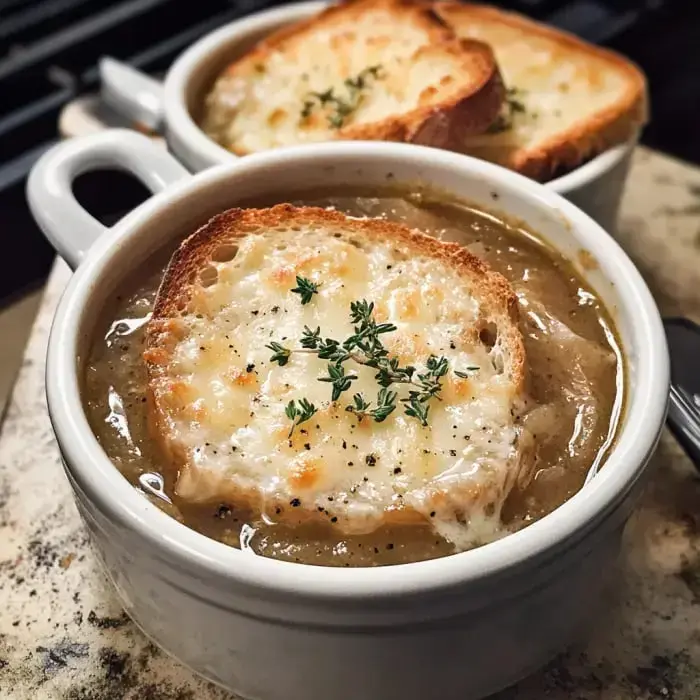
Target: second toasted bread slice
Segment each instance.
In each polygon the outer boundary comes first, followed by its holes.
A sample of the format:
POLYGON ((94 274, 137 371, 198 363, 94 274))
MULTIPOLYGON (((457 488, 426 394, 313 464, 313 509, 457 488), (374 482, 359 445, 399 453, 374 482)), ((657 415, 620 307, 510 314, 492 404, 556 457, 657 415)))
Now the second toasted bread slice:
POLYGON ((403 141, 448 148, 460 143, 464 138, 487 128, 499 111, 504 96, 499 74, 491 49, 476 41, 461 41, 427 5, 407 0, 357 0, 327 9, 317 16, 274 34, 241 59, 232 64, 217 81, 207 99, 202 125, 205 131, 227 149, 241 155, 285 145, 341 139, 403 141))
POLYGON ((507 90, 503 112, 486 133, 465 139, 462 151, 506 166, 541 181, 572 168, 612 146, 633 138, 647 120, 647 99, 645 77, 634 64, 613 52, 596 47, 562 31, 538 23, 514 13, 479 4, 446 2, 436 4, 436 9, 460 37, 487 42, 495 53, 507 90))
POLYGON ((147 331, 147 359, 155 435, 179 474, 175 492, 186 501, 226 503, 253 511, 268 521, 290 524, 313 521, 349 533, 371 532, 385 523, 428 523, 461 548, 498 536, 501 505, 518 477, 523 451, 518 413, 524 391, 525 355, 517 320, 517 300, 507 281, 458 244, 442 242, 387 220, 357 220, 323 209, 281 205, 265 210, 232 210, 221 214, 185 241, 168 266, 147 331), (394 324, 380 334, 382 345, 399 367, 414 367, 412 383, 397 379, 382 387, 376 366, 361 363, 362 345, 352 346, 343 362, 310 350, 316 342, 343 341, 356 334, 361 323, 353 314, 366 312, 375 324, 394 324), (411 412, 410 398, 432 366, 440 377, 438 397, 424 400, 425 420, 411 412), (334 399, 330 378, 339 371, 350 380, 334 399), (299 277, 316 288, 302 296, 299 277), (316 412, 303 411, 302 401, 312 405, 316 412), (365 301, 364 312, 352 304, 365 301))

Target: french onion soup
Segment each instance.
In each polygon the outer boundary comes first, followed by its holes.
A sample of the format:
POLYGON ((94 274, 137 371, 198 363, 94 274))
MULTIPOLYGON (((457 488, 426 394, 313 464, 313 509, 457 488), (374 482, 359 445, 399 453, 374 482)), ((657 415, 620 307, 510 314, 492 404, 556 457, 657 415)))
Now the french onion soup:
POLYGON ((345 190, 269 198, 294 203, 269 207, 270 201, 245 202, 248 208, 225 211, 183 242, 169 260, 167 250, 121 288, 102 333, 92 344, 83 385, 90 424, 107 454, 136 489, 164 511, 203 534, 255 554, 317 565, 366 566, 411 562, 443 556, 484 544, 525 526, 561 505, 601 467, 614 439, 623 401, 624 368, 612 321, 600 301, 567 260, 519 224, 430 192, 345 190))

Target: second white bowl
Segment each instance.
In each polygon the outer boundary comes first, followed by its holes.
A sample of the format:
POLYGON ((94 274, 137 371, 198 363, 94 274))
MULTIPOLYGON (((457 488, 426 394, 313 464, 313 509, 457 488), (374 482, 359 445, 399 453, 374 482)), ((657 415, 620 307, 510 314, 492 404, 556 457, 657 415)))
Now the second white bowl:
MULTIPOLYGON (((280 28, 312 16, 326 7, 328 2, 300 2, 257 13, 226 25, 200 39, 178 58, 168 72, 163 85, 109 59, 102 60, 101 71, 103 95, 113 107, 137 120, 164 127, 169 148, 190 171, 197 172, 215 165, 233 162, 237 157, 213 141, 198 125, 196 118, 206 93, 221 70, 234 59, 249 50, 256 42, 280 28)), ((636 137, 628 143, 612 148, 565 175, 546 184, 548 188, 568 198, 613 234, 632 153, 637 141, 636 137)))

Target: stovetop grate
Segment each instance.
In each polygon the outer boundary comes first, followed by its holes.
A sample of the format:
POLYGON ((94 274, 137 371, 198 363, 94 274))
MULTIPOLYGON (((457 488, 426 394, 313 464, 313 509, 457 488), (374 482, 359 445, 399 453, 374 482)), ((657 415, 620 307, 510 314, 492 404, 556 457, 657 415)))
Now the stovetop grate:
MULTIPOLYGON (((13 261, 22 260, 21 266, 7 259, 0 264, 0 300, 44 277, 53 255, 32 222, 24 200, 24 182, 29 169, 38 156, 57 139, 57 120, 62 107, 75 96, 97 88, 97 61, 104 53, 129 62, 151 73, 163 72, 184 48, 207 32, 248 13, 278 4, 280 0, 197 0, 193 2, 163 0, 0 0, 0 177, 0 215, 5 236, 12 236, 13 261)), ((700 17, 700 13, 682 0, 506 0, 494 3, 543 19, 595 42, 622 46, 649 71, 642 58, 635 56, 633 34, 640 37, 637 43, 646 44, 645 33, 652 25, 658 33, 658 23, 682 7, 700 17)), ((120 185, 111 187, 106 179, 102 188, 89 187, 88 204, 106 215, 132 207, 136 189, 120 185)), ((669 83, 665 72, 662 85, 669 83)))

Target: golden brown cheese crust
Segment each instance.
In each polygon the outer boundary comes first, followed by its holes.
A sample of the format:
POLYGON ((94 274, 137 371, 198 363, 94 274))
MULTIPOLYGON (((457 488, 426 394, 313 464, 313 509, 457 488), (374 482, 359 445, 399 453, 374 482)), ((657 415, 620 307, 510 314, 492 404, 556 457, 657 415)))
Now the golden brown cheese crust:
MULTIPOLYGON (((196 305, 202 273, 212 262, 232 259, 241 240, 257 233, 269 233, 279 227, 289 228, 311 226, 319 229, 343 227, 344 231, 367 239, 400 244, 403 250, 435 259, 453 268, 470 281, 470 286, 488 318, 497 325, 499 341, 508 359, 505 371, 515 394, 523 394, 525 381, 526 363, 524 345, 518 326, 518 304, 516 295, 505 278, 492 270, 480 259, 458 244, 441 241, 397 223, 376 219, 351 219, 334 210, 281 204, 267 209, 231 209, 216 216, 183 242, 171 259, 159 289, 153 314, 147 328, 145 358, 149 376, 152 434, 162 447, 163 453, 188 481, 190 489, 196 490, 201 476, 197 469, 192 469, 184 452, 164 435, 164 414, 190 408, 194 397, 186 396, 188 388, 174 381, 163 390, 162 373, 171 361, 172 349, 181 336, 182 316, 192 312, 191 305, 196 305)), ((316 509, 289 507, 288 499, 269 500, 254 488, 244 490, 231 482, 228 492, 217 492, 216 497, 259 511, 264 507, 273 510, 278 521, 293 524, 316 520, 327 522, 327 517, 316 509)), ((290 481, 301 489, 312 487, 323 466, 304 453, 303 443, 315 439, 313 420, 305 437, 296 432, 289 441, 291 449, 296 451, 290 481)), ((416 524, 425 522, 425 516, 402 504, 387 507, 383 517, 386 523, 416 524)), ((460 497, 497 501, 499 494, 492 484, 471 485, 474 494, 461 493, 460 497)), ((448 489, 435 487, 430 495, 437 506, 451 507, 453 495, 448 489)), ((446 390, 457 396, 469 391, 469 381, 450 378, 446 382, 446 390)), ((238 375, 230 381, 257 381, 253 375, 238 375)), ((518 473, 514 471, 504 489, 509 491, 518 473)), ((343 408, 332 404, 327 410, 344 413, 343 408)), ((294 284, 295 273, 292 269, 290 280, 294 284)), ((360 428, 371 430, 369 423, 360 428)))
MULTIPOLYGON (((529 39, 540 42, 553 52, 548 70, 553 71, 557 63, 573 58, 589 62, 588 74, 582 79, 591 86, 600 80, 603 72, 619 74, 623 86, 611 103, 561 131, 554 131, 533 145, 525 143, 519 148, 512 149, 503 165, 539 181, 545 181, 557 174, 577 167, 587 160, 613 146, 631 140, 648 120, 649 112, 646 80, 640 69, 628 59, 614 52, 590 44, 569 33, 547 26, 515 13, 480 4, 449 2, 440 2, 435 5, 436 11, 462 38, 477 36, 491 45, 506 76, 509 68, 499 57, 499 41, 511 41, 518 36, 526 45, 529 39), (497 34, 504 28, 512 30, 508 33, 497 34)), ((513 58, 524 66, 533 61, 532 55, 523 54, 513 58)), ((522 100, 527 104, 527 94, 522 100)), ((574 83, 572 93, 577 89, 574 83)))
MULTIPOLYGON (((454 89, 446 91, 446 85, 426 85, 418 105, 411 109, 377 121, 362 123, 351 123, 327 134, 327 139, 350 140, 377 140, 414 143, 449 149, 457 148, 465 137, 485 131, 498 113, 504 97, 503 84, 491 49, 483 43, 469 39, 459 39, 438 14, 422 2, 411 0, 352 0, 329 8, 311 18, 275 32, 242 58, 229 65, 225 72, 226 76, 248 76, 254 66, 265 66, 271 53, 294 55, 295 48, 309 37, 329 27, 346 25, 349 34, 354 33, 356 24, 364 13, 383 9, 411 22, 414 27, 425 34, 425 41, 419 52, 423 56, 431 54, 454 64, 451 73, 444 79, 454 84, 454 89)), ((246 155, 249 151, 235 143, 227 145, 237 155, 246 155)), ((342 52, 343 46, 330 46, 331 51, 342 52)), ((381 80, 375 89, 382 90, 381 80)), ((274 118, 269 126, 275 127, 274 118)))

